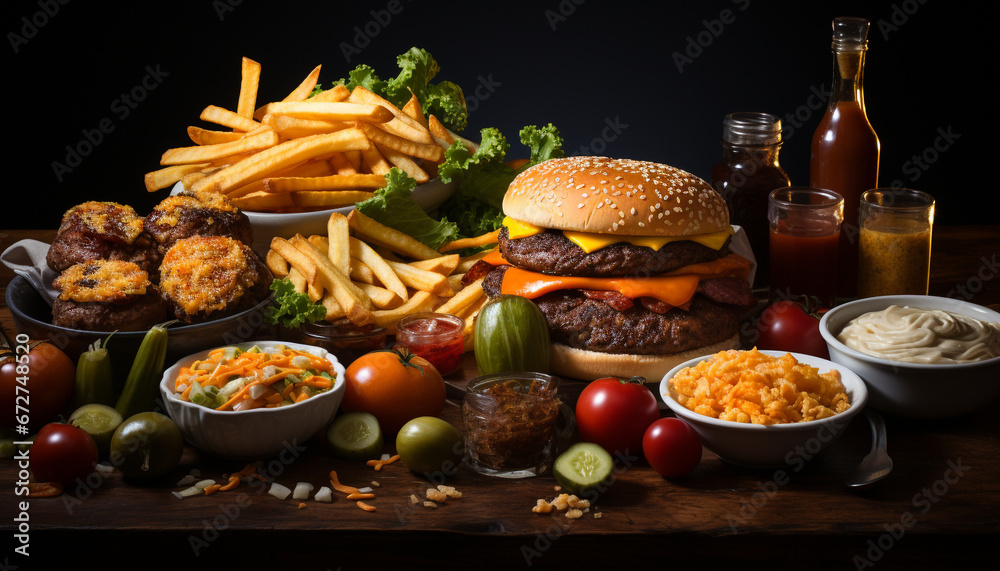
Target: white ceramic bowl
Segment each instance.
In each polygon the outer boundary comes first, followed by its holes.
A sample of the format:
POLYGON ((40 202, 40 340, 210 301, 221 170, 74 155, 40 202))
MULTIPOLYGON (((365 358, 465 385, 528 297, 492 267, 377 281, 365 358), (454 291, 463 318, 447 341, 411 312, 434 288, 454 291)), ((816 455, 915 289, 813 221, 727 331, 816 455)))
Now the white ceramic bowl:
MULTIPOLYGON (((327 234, 327 222, 331 213, 337 212, 346 215, 355 207, 346 207, 297 213, 277 213, 244 211, 252 224, 254 236, 252 248, 263 255, 267 253, 273 236, 289 238, 299 233, 305 236, 327 234)), ((425 183, 417 186, 412 192, 413 200, 426 211, 436 208, 454 193, 454 183, 444 183, 437 177, 425 183)), ((183 191, 183 184, 179 182, 171 190, 172 195, 183 191)))
MULTIPOLYGON (((801 465, 842 434, 852 418, 862 410, 867 400, 867 391, 864 382, 848 368, 817 357, 796 353, 791 353, 798 361, 818 368, 821 373, 834 369, 839 371, 851 405, 849 409, 830 418, 789 424, 761 425, 716 419, 687 409, 677 401, 677 394, 669 382, 682 368, 695 366, 700 362, 712 357, 699 357, 680 364, 665 375, 660 384, 660 396, 675 415, 691 424, 701 437, 703 445, 723 460, 732 464, 753 468, 775 468, 801 465)), ((770 356, 783 356, 785 351, 759 351, 770 356)))
POLYGON ((1000 357, 980 362, 964 364, 919 364, 888 360, 865 354, 846 346, 835 338, 851 320, 865 313, 882 310, 892 305, 940 309, 987 321, 1000 322, 1000 313, 966 301, 944 297, 913 295, 896 295, 860 299, 833 308, 824 315, 820 322, 820 331, 827 344, 831 360, 855 371, 868 385, 871 406, 887 413, 910 418, 934 419, 947 418, 969 413, 987 406, 1000 395, 1000 357))
POLYGON ((279 407, 237 411, 219 411, 181 400, 174 395, 172 385, 179 369, 207 356, 210 351, 204 351, 182 359, 165 371, 159 386, 161 396, 169 416, 175 421, 188 442, 211 455, 230 460, 252 460, 269 458, 287 448, 294 450, 333 420, 343 398, 345 390, 345 369, 334 356, 322 348, 294 343, 274 341, 258 341, 234 345, 241 348, 283 345, 325 357, 334 364, 337 378, 333 388, 295 404, 279 407))

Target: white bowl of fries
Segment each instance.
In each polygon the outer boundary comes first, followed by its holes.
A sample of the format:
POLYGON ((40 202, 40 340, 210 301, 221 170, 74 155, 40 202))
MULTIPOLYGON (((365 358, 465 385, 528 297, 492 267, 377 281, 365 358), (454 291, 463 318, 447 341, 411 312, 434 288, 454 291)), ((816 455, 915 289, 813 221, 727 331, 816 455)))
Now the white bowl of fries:
MULTIPOLYGON (((326 233, 328 220, 331 214, 336 213, 346 215, 355 208, 352 202, 349 206, 339 206, 323 209, 316 209, 297 212, 291 211, 263 211, 243 210, 249 219, 254 232, 253 249, 262 255, 266 253, 270 246, 271 240, 275 237, 289 238, 299 233, 307 236, 326 233)), ((413 200, 426 211, 432 210, 449 198, 454 193, 454 183, 444 183, 437 177, 425 183, 417 186, 412 193, 413 200)), ((183 183, 177 182, 170 194, 177 194, 185 190, 183 183)), ((331 202, 340 200, 341 197, 331 196, 331 202)))
POLYGON ((255 233, 254 250, 264 253, 272 237, 289 237, 297 232, 307 235, 322 233, 330 213, 347 211, 385 185, 385 176, 393 167, 401 170, 418 183, 412 198, 426 210, 433 208, 449 197, 454 188, 436 178, 437 168, 444 160, 444 151, 458 139, 473 149, 475 144, 448 130, 433 114, 426 114, 415 94, 402 108, 361 86, 349 88, 341 83, 317 93, 319 65, 283 99, 258 106, 257 99, 261 71, 259 63, 243 57, 238 102, 234 110, 208 104, 198 117, 210 127, 188 126, 187 133, 194 145, 167 149, 160 158, 160 169, 145 174, 145 186, 150 192, 174 186, 173 191, 209 191, 225 194, 250 217, 255 233))

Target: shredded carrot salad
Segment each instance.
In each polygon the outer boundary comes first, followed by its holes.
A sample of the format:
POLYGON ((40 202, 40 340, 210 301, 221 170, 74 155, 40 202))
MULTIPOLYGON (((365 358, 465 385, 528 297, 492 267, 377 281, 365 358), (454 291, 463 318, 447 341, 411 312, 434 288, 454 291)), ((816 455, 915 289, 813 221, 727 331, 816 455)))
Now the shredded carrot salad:
POLYGON ((317 394, 330 390, 335 385, 336 373, 330 360, 313 354, 279 345, 272 347, 253 347, 245 350, 235 347, 224 347, 213 350, 205 358, 180 369, 174 385, 175 394, 179 399, 223 411, 235 411, 277 407, 297 403, 317 394))

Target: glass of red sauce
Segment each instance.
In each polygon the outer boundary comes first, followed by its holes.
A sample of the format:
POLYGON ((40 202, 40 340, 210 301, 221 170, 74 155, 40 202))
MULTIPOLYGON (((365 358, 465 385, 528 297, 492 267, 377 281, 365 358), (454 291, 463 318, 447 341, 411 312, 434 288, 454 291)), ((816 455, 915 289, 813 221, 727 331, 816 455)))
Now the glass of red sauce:
POLYGON ((774 190, 770 193, 768 206, 770 269, 770 301, 816 296, 823 305, 832 306, 836 300, 837 286, 837 263, 838 245, 844 213, 844 199, 834 191, 807 187, 788 187, 774 190))
POLYGON ((408 315, 398 320, 395 329, 395 342, 397 348, 405 348, 411 352, 424 358, 436 367, 443 376, 460 369, 464 353, 464 321, 459 317, 449 314, 429 312, 421 312, 408 315))

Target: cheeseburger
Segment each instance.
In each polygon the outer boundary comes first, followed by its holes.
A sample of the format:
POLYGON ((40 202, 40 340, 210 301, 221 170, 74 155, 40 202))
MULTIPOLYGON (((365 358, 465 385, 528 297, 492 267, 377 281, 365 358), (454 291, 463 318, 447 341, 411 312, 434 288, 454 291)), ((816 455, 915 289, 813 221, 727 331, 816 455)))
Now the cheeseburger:
POLYGON ((514 294, 532 299, 547 318, 553 344, 552 371, 557 374, 587 380, 609 375, 659 380, 672 366, 691 358, 737 347, 741 313, 754 303, 748 280, 751 263, 728 249, 733 232, 724 200, 708 183, 685 171, 657 163, 596 157, 574 157, 548 160, 521 172, 510 185, 503 201, 504 225, 500 233, 498 250, 485 258, 493 267, 482 283, 487 295, 514 294))

